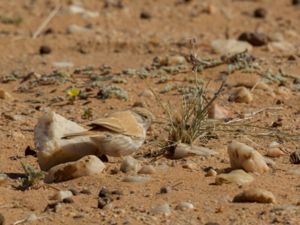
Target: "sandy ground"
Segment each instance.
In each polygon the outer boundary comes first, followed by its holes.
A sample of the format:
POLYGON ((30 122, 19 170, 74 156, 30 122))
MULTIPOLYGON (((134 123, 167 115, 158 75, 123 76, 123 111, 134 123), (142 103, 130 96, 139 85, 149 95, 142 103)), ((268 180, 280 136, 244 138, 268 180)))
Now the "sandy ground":
MULTIPOLYGON (((27 145, 34 149, 33 128, 42 114, 49 109, 83 125, 109 111, 131 107, 136 102, 141 102, 154 113, 159 120, 164 121, 165 116, 160 106, 152 96, 139 96, 145 90, 151 88, 165 101, 172 101, 177 108, 181 94, 176 90, 160 93, 169 84, 192 85, 187 81, 194 77, 190 63, 184 64, 184 69, 162 75, 151 69, 153 58, 177 55, 187 56, 192 53, 201 58, 219 59, 220 55, 213 52, 210 42, 217 39, 236 38, 244 31, 265 33, 273 40, 292 44, 292 50, 271 48, 266 45, 253 48, 252 54, 265 69, 271 68, 274 72, 280 69, 290 75, 283 84, 269 83, 270 90, 253 89, 254 100, 250 104, 229 102, 228 98, 236 84, 261 78, 255 73, 235 72, 227 76, 225 89, 216 102, 227 108, 235 118, 243 114, 263 110, 246 122, 264 127, 272 127, 275 121, 281 121, 278 129, 296 135, 300 128, 300 95, 294 77, 300 74, 299 62, 300 58, 300 5, 293 5, 287 0, 276 1, 266 0, 197 1, 171 0, 152 1, 148 0, 114 1, 85 0, 75 1, 62 1, 60 10, 36 39, 31 36, 59 3, 50 0, 0 1, 0 89, 8 92, 13 98, 0 99, 0 172, 9 175, 9 182, 0 185, 0 212, 5 218, 5 224, 12 224, 34 213, 40 218, 31 224, 221 224, 300 224, 299 175, 289 173, 290 170, 300 170, 298 165, 290 164, 288 153, 299 150, 299 141, 284 138, 254 135, 264 131, 244 131, 243 125, 232 132, 215 132, 214 137, 200 139, 197 143, 219 152, 217 156, 206 158, 195 156, 177 160, 164 158, 156 159, 143 157, 144 153, 153 152, 160 148, 154 142, 166 138, 165 124, 154 124, 148 133, 147 141, 135 156, 144 164, 153 164, 157 170, 146 183, 127 183, 120 181, 127 175, 122 173, 112 174, 111 170, 118 168, 120 160, 113 159, 101 176, 81 178, 48 186, 42 184, 38 187, 23 191, 18 189, 23 172, 20 162, 28 163, 39 169, 36 157, 24 155, 27 145), (205 168, 212 167, 220 170, 230 167, 227 151, 227 145, 233 138, 254 147, 262 154, 266 154, 272 141, 277 141, 287 154, 274 160, 275 166, 270 172, 262 175, 254 175, 255 181, 245 187, 232 184, 214 185, 215 177, 205 177, 205 168), (265 189, 272 192, 276 198, 277 204, 233 203, 232 198, 243 190, 255 187, 265 189), (46 210, 50 197, 58 190, 67 190, 71 188, 78 190, 89 190, 90 194, 81 193, 73 197, 74 202, 61 204, 57 212, 46 210), (120 190, 123 194, 106 209, 99 209, 97 205, 99 189, 106 187, 110 190, 120 190), (128 99, 109 98, 104 100, 96 98, 100 88, 113 85, 127 91, 128 99), (46 85, 34 85, 33 78, 22 79, 32 72, 45 77, 55 73, 61 77, 46 85), (72 86, 91 94, 87 99, 78 99, 71 105, 66 91, 72 86), (96 16, 69 13, 68 8, 74 3, 80 3, 85 10, 97 12, 96 16), (172 210, 170 215, 151 215, 150 209, 167 202, 172 210), (195 209, 182 211, 174 208, 181 202, 191 202, 195 209), (267 11, 266 18, 254 18, 253 11, 260 7, 267 11), (68 27, 73 24, 86 28, 83 32, 67 32, 68 27), (146 75, 125 75, 124 70, 144 71, 148 69, 146 75), (47 54, 40 54, 41 45, 49 47, 51 52, 47 54), (81 117, 89 107, 93 115, 88 119, 81 117), (160 189, 168 185, 172 189, 169 193, 161 194, 160 189), (70 67, 57 67, 56 62, 67 62, 70 67), (103 75, 103 65, 109 66, 108 76, 103 75), (93 76, 104 77, 93 83, 93 76)), ((223 71, 227 69, 225 65, 204 70, 199 76, 205 83, 209 81, 208 94, 212 94, 221 83, 223 71)))

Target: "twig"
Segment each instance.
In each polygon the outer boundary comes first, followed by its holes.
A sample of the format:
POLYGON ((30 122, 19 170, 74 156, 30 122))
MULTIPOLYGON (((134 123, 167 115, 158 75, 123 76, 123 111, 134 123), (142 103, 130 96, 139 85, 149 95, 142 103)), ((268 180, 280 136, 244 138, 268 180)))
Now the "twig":
POLYGON ((52 9, 52 11, 48 16, 38 28, 34 33, 32 37, 33 37, 33 39, 37 38, 40 34, 45 28, 49 23, 55 16, 57 14, 61 7, 60 5, 57 5, 53 11, 52 9))

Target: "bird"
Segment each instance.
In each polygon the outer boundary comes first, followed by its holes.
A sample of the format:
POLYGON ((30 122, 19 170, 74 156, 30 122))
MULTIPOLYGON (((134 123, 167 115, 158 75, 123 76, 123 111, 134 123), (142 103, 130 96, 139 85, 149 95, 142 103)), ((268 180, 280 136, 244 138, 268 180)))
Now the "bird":
POLYGON ((116 111, 111 113, 104 117, 95 120, 88 124, 91 128, 88 130, 83 132, 66 134, 62 139, 68 139, 85 136, 90 138, 93 143, 97 146, 98 150, 98 156, 106 155, 107 156, 118 157, 122 158, 135 152, 141 147, 144 142, 146 138, 146 133, 152 122, 155 118, 153 114, 145 108, 139 107, 133 107, 133 108, 120 111, 116 111))

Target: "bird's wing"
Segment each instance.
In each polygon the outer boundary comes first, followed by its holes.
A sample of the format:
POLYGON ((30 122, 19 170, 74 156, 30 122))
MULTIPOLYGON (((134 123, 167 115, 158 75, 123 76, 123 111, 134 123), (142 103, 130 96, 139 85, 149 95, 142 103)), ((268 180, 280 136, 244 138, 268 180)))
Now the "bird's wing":
POLYGON ((103 137, 104 140, 106 137, 106 136, 104 132, 100 132, 88 130, 88 131, 79 132, 75 133, 71 133, 67 134, 61 138, 64 139, 71 139, 77 137, 81 137, 85 136, 92 137, 96 136, 100 138, 101 137, 103 137))
POLYGON ((144 129, 141 124, 139 124, 134 114, 129 110, 125 110, 127 111, 120 111, 111 113, 108 117, 98 119, 92 122, 90 125, 92 128, 91 130, 104 130, 122 134, 137 137, 144 137, 145 133, 144 129))

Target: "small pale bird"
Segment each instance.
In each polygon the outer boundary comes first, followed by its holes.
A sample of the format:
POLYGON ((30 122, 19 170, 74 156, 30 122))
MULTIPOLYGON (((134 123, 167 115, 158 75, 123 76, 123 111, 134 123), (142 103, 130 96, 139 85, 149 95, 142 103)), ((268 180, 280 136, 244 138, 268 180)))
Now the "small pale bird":
POLYGON ((98 151, 98 156, 105 155, 116 157, 121 157, 129 155, 138 150, 145 141, 147 129, 149 128, 154 118, 153 114, 144 108, 136 107, 131 109, 122 111, 113 112, 105 117, 97 119, 88 125, 92 128, 87 131, 76 133, 67 134, 62 138, 68 139, 83 136, 91 137, 90 138, 95 144, 98 148, 99 152, 98 151))

